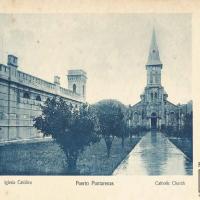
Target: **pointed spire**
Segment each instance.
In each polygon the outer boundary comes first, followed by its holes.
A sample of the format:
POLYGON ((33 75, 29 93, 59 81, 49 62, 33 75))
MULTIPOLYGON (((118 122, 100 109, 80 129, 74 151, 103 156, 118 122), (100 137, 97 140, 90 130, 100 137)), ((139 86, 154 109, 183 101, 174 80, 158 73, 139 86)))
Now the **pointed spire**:
POLYGON ((151 43, 149 52, 148 61, 146 65, 162 65, 161 60, 160 62, 159 52, 157 44, 156 39, 155 29, 153 28, 151 43))

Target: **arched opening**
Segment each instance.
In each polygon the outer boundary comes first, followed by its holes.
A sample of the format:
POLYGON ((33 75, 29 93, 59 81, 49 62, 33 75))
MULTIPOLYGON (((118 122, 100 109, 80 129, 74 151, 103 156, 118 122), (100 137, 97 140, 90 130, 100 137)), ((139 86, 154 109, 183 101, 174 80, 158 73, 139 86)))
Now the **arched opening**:
POLYGON ((24 98, 30 99, 30 94, 28 92, 24 92, 23 97, 24 98))
POLYGON ((83 84, 83 96, 85 96, 85 86, 83 84))
POLYGON ((142 111, 142 119, 146 118, 145 117, 145 113, 143 109, 142 111))
POLYGON ((139 121, 139 117, 138 112, 134 112, 134 114, 133 118, 135 123, 137 124, 139 121))
POLYGON ((169 115, 169 122, 171 126, 172 124, 172 127, 175 123, 175 112, 173 111, 171 111, 169 115))
POLYGON ((154 72, 153 75, 153 83, 156 83, 156 76, 154 72))
POLYGON ((76 84, 73 84, 73 93, 76 93, 76 84))
POLYGON ((154 97, 155 95, 155 99, 157 99, 157 93, 155 91, 154 97))
POLYGON ((150 83, 153 83, 153 73, 151 71, 150 76, 150 83))
POLYGON ((157 127, 157 115, 154 111, 151 115, 151 129, 156 129, 157 127))
POLYGON ((156 83, 160 82, 159 81, 159 75, 156 71, 156 83))
POLYGON ((71 102, 70 101, 69 107, 71 111, 73 108, 73 106, 71 102))
POLYGON ((41 99, 40 95, 37 95, 36 99, 37 101, 41 101, 41 99))
POLYGON ((153 101, 153 92, 151 92, 151 101, 153 101))

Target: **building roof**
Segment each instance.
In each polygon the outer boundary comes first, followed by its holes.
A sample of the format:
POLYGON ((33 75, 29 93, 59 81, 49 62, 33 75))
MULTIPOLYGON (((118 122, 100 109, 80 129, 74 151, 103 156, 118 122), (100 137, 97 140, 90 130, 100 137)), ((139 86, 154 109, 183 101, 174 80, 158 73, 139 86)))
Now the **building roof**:
POLYGON ((146 65, 162 65, 161 61, 160 60, 159 52, 157 44, 156 39, 155 29, 153 29, 151 43, 149 52, 148 61, 146 65))
POLYGON ((68 75, 80 75, 87 76, 85 71, 81 69, 71 69, 73 70, 68 70, 68 75))

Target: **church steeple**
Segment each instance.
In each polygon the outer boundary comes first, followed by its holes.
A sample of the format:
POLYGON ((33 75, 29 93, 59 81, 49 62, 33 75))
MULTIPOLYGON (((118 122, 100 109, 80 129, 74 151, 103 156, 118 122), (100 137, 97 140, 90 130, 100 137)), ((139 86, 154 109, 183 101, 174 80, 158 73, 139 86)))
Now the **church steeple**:
POLYGON ((152 38, 149 53, 148 61, 146 65, 147 75, 147 85, 151 87, 152 86, 156 86, 160 87, 161 85, 161 74, 162 64, 160 60, 158 46, 157 46, 155 30, 153 28, 152 38))
POLYGON ((155 29, 153 28, 151 43, 149 53, 148 60, 146 66, 152 66, 161 65, 162 67, 162 64, 160 60, 159 52, 157 44, 156 39, 155 29))

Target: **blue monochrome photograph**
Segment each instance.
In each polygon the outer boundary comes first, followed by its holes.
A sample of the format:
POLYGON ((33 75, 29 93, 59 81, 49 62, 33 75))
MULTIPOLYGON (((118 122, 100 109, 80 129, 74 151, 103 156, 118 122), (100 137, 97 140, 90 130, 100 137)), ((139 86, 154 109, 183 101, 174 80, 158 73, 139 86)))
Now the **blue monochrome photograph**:
POLYGON ((51 176, 58 175, 62 176, 103 175, 111 176, 130 175, 156 176, 173 175, 193 176, 193 121, 192 80, 192 19, 190 14, 95 14, 88 14, 0 14, 0 168, 0 175, 45 175, 51 176))

